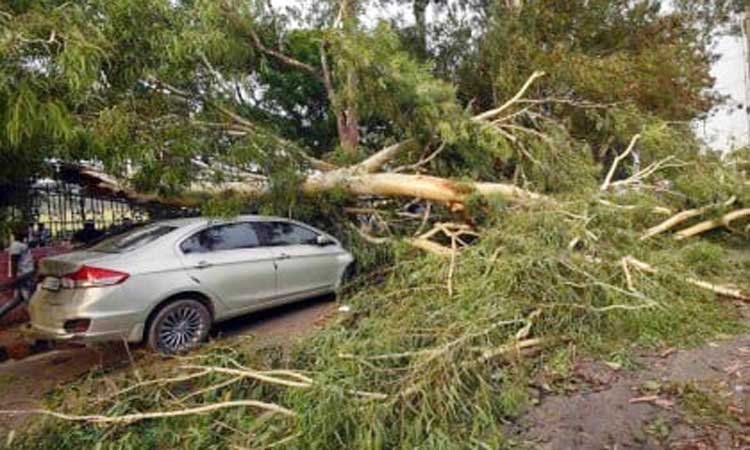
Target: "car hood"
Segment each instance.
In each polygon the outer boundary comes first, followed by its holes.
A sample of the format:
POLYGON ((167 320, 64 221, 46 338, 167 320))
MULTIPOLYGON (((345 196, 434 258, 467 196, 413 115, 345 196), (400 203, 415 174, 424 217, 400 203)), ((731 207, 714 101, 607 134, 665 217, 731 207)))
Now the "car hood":
POLYGON ((118 258, 121 255, 90 251, 77 251, 69 253, 45 258, 40 261, 39 266, 39 271, 40 275, 47 275, 60 276, 69 274, 76 271, 85 265, 91 265, 95 266, 104 265, 118 258))

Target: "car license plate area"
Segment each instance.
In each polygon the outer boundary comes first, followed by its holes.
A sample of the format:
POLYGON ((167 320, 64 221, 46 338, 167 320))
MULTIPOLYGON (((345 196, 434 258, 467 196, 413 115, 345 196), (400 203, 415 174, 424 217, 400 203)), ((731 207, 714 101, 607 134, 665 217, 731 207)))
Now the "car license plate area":
POLYGON ((44 289, 52 291, 57 291, 59 290, 61 286, 61 282, 59 278, 55 277, 45 277, 40 286, 44 289))

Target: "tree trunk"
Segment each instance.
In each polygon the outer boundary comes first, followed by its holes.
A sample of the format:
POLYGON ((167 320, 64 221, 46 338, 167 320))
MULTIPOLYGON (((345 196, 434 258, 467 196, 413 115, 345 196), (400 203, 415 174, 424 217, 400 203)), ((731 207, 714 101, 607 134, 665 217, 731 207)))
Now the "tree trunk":
MULTIPOLYGON (((308 194, 317 194, 341 189, 355 196, 372 196, 418 198, 448 205, 461 205, 475 194, 487 197, 497 196, 513 203, 528 203, 536 201, 553 201, 547 197, 522 189, 510 184, 482 182, 463 182, 431 176, 390 173, 364 173, 355 166, 312 175, 302 182, 299 189, 308 194)), ((213 196, 231 193, 251 197, 258 197, 268 193, 268 183, 261 178, 244 181, 237 181, 218 184, 208 183, 193 183, 179 196, 165 196, 138 192, 130 187, 127 183, 91 167, 80 167, 79 172, 84 183, 116 195, 123 196, 137 203, 161 203, 174 206, 186 206, 195 207, 201 205, 206 196, 213 196)))
POLYGON ((358 115, 356 111, 352 106, 337 112, 337 128, 341 149, 348 155, 355 155, 358 147, 360 138, 359 129, 358 115))
POLYGON ((427 40, 426 17, 426 11, 430 0, 413 0, 413 13, 415 21, 415 31, 418 50, 420 57, 427 57, 427 40))
MULTIPOLYGON (((356 155, 360 139, 359 126, 359 117, 356 107, 356 101, 358 85, 357 73, 350 67, 345 75, 346 79, 343 93, 337 114, 337 128, 340 146, 345 154, 352 156, 356 155)), ((357 5, 357 0, 342 0, 340 6, 340 19, 342 27, 344 31, 356 27, 357 21, 356 11, 357 5)))

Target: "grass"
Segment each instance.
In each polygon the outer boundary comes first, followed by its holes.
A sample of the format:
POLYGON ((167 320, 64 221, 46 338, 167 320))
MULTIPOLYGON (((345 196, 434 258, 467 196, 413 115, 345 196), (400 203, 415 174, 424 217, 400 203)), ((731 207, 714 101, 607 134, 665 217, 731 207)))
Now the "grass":
MULTIPOLYGON (((591 202, 569 202, 559 208, 496 209, 489 211, 481 240, 460 255, 453 276, 453 295, 449 297, 446 287, 450 264, 443 258, 423 254, 407 245, 396 246, 387 266, 341 298, 353 311, 333 321, 317 335, 294 346, 290 351, 260 350, 245 341, 228 340, 207 346, 189 359, 208 366, 295 370, 315 380, 311 388, 288 388, 246 378, 186 399, 186 395, 226 381, 232 377, 215 373, 187 381, 149 385, 115 395, 135 382, 130 372, 91 377, 57 392, 49 403, 54 409, 79 414, 92 412, 112 416, 140 411, 171 410, 221 401, 255 399, 276 403, 297 412, 295 419, 272 416, 248 409, 229 409, 207 415, 146 421, 127 425, 105 426, 40 419, 34 429, 18 435, 13 447, 70 449, 91 448, 126 449, 154 448, 421 449, 513 448, 503 432, 503 427, 530 406, 529 385, 542 369, 562 383, 569 377, 575 356, 586 354, 628 366, 634 349, 698 345, 713 336, 743 331, 727 304, 716 300, 714 294, 684 283, 686 276, 728 282, 742 277, 742 269, 726 262, 731 251, 718 237, 681 243, 665 237, 641 243, 638 238, 646 223, 653 223, 650 200, 644 197, 636 210, 625 212, 591 202), (629 254, 660 268, 658 275, 633 271, 635 290, 630 291, 619 260, 629 254), (538 338, 543 344, 525 356, 512 348, 513 343, 538 338), (385 400, 363 399, 352 391, 386 394, 385 400)), ((148 359, 137 366, 143 379, 157 379, 185 373, 185 360, 148 359)))

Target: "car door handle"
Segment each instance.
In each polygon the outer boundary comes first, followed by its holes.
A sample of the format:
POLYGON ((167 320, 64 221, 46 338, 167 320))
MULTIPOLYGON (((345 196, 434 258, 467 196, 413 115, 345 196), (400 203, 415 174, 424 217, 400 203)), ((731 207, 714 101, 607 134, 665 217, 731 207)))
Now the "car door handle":
POLYGON ((284 253, 283 253, 279 255, 277 259, 280 260, 282 260, 291 259, 291 255, 284 253))
POLYGON ((203 269, 211 267, 213 264, 210 263, 206 261, 199 261, 194 267, 198 269, 203 269))

